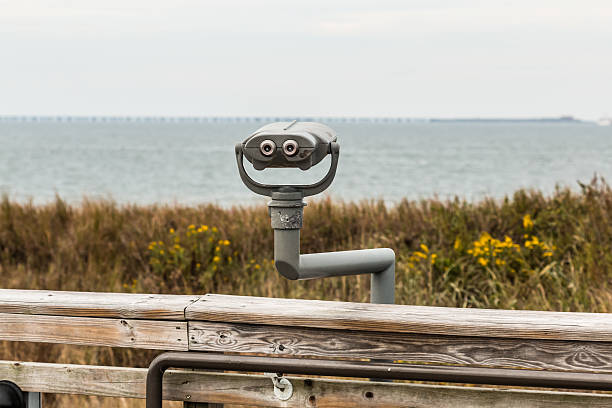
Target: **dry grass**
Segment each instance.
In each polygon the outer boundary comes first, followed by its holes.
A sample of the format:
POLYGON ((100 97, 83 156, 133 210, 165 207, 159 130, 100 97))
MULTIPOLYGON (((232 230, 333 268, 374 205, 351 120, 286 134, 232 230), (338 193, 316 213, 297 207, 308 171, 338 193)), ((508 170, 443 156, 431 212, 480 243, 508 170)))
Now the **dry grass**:
MULTIPOLYGON (((612 312, 612 190, 603 182, 595 181, 577 193, 561 189, 549 197, 534 191, 519 191, 504 200, 486 200, 476 203, 430 200, 415 202, 404 201, 392 207, 373 201, 354 203, 315 201, 306 208, 302 242, 302 253, 391 246, 397 253, 397 302, 401 304, 601 312, 612 312), (497 250, 483 236, 483 231, 501 242, 509 238, 514 246, 497 250), (474 255, 475 241, 491 246, 489 255, 474 255), (544 249, 527 245, 534 237, 553 251, 546 255, 544 249)), ((280 278, 272 266, 272 234, 266 209, 262 207, 225 209, 210 205, 195 207, 165 206, 121 206, 109 201, 86 201, 78 206, 69 206, 59 198, 52 204, 41 206, 15 203, 4 197, 0 204, 0 274, 3 288, 162 293, 214 293, 335 300, 368 301, 369 277, 347 277, 305 282, 293 282, 280 278), (149 243, 161 241, 166 250, 163 255, 149 243)), ((155 352, 5 342, 0 347, 0 359, 147 366, 155 352)), ((100 406, 96 400, 89 399, 90 406, 100 406)), ((133 406, 124 401, 115 406, 133 406)))

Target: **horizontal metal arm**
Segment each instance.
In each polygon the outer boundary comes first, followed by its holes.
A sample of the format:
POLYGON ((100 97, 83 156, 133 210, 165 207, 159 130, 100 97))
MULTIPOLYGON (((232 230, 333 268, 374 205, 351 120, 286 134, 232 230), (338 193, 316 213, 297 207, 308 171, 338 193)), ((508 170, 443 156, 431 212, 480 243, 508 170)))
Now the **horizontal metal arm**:
POLYGON ((274 245, 275 265, 280 274, 291 280, 302 280, 364 274, 371 274, 371 303, 394 304, 395 258, 395 254, 392 249, 386 248, 332 252, 300 255, 300 229, 274 229, 274 245))
POLYGON ((394 251, 388 248, 380 248, 378 249, 370 249, 320 253, 300 255, 299 262, 299 279, 311 279, 327 277, 364 274, 378 273, 382 272, 395 262, 395 255, 394 251))
POLYGON ((301 280, 350 275, 380 273, 395 263, 395 254, 392 249, 386 248, 331 252, 299 255, 300 229, 289 229, 285 230, 275 229, 274 234, 275 264, 280 273, 285 277, 292 280, 301 280))

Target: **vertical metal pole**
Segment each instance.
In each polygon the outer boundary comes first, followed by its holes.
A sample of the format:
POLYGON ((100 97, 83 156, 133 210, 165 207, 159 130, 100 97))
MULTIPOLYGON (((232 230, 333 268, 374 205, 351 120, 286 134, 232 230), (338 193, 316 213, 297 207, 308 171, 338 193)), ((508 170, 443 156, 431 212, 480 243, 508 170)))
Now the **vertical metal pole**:
MULTIPOLYGON (((386 268, 386 269, 381 272, 371 274, 371 286, 370 303, 377 304, 395 304, 395 261, 386 268)), ((375 359, 371 359, 372 362, 392 363, 394 360, 375 359)), ((371 378, 370 381, 385 382, 393 382, 390 380, 371 378)))
POLYGON ((370 303, 379 304, 395 304, 395 262, 394 262, 381 272, 371 274, 371 290, 370 303))
POLYGON ((41 408, 42 406, 42 402, 41 393, 39 392, 27 392, 26 395, 26 408, 41 408))
POLYGON ((274 256, 276 269, 281 275, 288 279, 294 280, 299 278, 300 252, 300 229, 274 229, 274 256))

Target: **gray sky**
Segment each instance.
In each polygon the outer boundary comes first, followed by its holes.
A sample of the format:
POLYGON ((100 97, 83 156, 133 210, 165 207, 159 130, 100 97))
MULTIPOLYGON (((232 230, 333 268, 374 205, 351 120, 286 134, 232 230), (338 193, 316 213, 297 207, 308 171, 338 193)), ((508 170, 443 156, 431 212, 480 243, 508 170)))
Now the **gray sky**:
POLYGON ((586 119, 612 114, 612 0, 550 1, 435 1, 286 1, 94 0, 60 1, 0 0, 0 114, 155 115, 281 115, 450 117, 455 116, 552 116, 569 113, 586 119))

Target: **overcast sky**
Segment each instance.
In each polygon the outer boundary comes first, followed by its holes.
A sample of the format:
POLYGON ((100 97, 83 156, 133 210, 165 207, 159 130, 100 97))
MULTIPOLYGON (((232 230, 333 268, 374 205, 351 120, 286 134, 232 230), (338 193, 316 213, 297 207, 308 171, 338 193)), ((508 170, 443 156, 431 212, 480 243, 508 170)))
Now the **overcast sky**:
POLYGON ((427 0, 421 1, 290 1, 90 0, 58 1, 0 0, 0 114, 145 115, 283 115, 444 117, 547 116, 571 114, 588 119, 612 114, 612 0, 490 1, 427 0))

